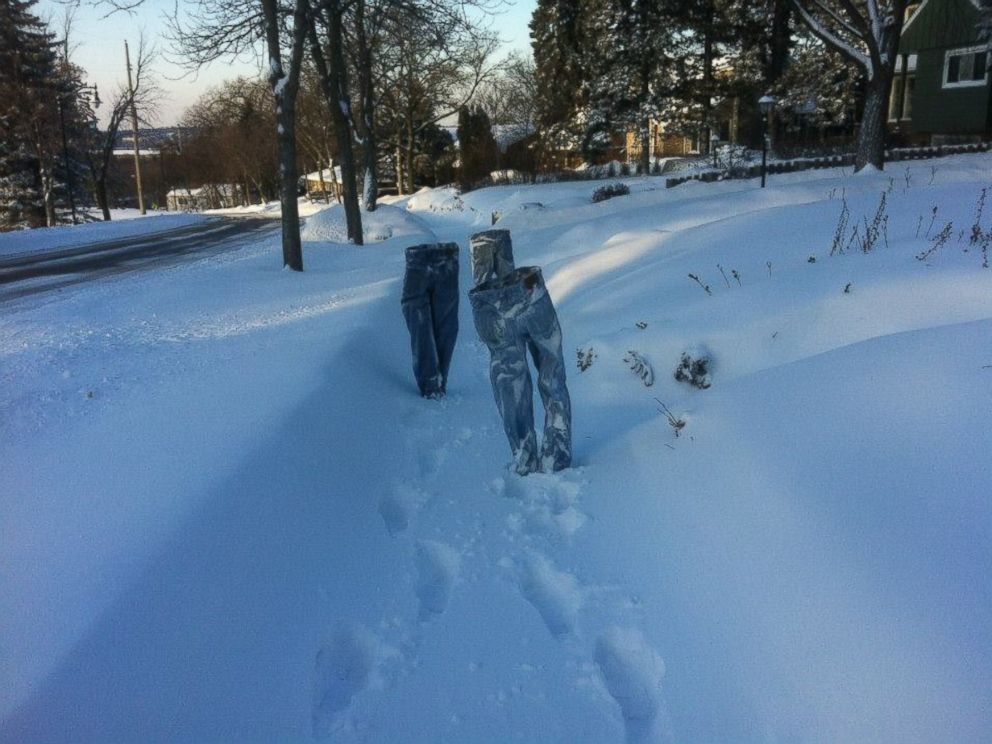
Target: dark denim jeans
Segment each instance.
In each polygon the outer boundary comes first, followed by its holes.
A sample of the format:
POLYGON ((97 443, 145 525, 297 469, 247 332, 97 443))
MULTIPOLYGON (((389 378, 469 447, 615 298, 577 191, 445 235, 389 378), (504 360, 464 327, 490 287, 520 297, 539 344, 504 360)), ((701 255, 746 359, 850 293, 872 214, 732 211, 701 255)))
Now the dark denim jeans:
POLYGON ((512 249, 512 243, 509 230, 499 229, 493 229, 474 234, 470 238, 470 251, 473 281, 473 285, 477 286, 485 282, 503 278, 513 272, 515 267, 512 249))
POLYGON ((453 243, 415 245, 406 249, 406 266, 401 304, 411 338, 414 374, 421 394, 426 397, 439 397, 445 394, 449 368, 458 332, 458 245, 453 243))
POLYGON ((561 331, 555 311, 538 267, 523 267, 500 279, 484 283, 469 292, 476 329, 490 351, 490 377, 496 402, 512 452, 516 471, 522 475, 539 470, 557 471, 571 466, 571 406, 566 384, 561 331), (527 360, 529 350, 537 371, 537 385, 545 410, 543 441, 538 451, 534 422, 532 382, 527 360))

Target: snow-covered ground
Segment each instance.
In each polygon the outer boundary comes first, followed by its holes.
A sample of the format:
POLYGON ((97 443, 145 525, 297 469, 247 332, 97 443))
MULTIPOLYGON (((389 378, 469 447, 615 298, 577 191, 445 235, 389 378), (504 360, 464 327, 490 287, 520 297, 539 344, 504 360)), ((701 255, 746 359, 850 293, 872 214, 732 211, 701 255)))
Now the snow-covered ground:
MULTIPOLYGON (((339 243, 340 208, 309 218, 303 275, 282 269, 278 239, 271 234, 234 252, 9 302, 0 319, 0 742, 506 742, 979 742, 992 730, 992 274, 968 239, 992 157, 977 154, 857 175, 827 170, 772 177, 766 190, 744 181, 662 188, 660 179, 626 179, 632 194, 591 205, 594 183, 422 192, 379 213, 369 233, 383 239, 360 249, 339 243), (469 307, 467 237, 489 226, 494 211, 512 232, 517 263, 542 265, 563 327, 574 416, 575 469, 515 477, 488 380, 488 353, 475 332, 469 307), (404 245, 436 237, 462 245, 460 330, 447 399, 427 402, 416 395, 400 301, 404 245), (871 251, 829 255, 844 203, 863 234, 885 192, 888 235, 871 251), (672 378, 681 354, 690 349, 711 354, 711 388, 698 390, 672 378), (925 261, 918 260, 949 221, 948 240, 925 261), (654 385, 645 386, 632 352, 653 367, 654 385), (685 425, 677 438, 664 409, 685 425)), ((981 227, 992 231, 992 204, 987 204, 981 227)))

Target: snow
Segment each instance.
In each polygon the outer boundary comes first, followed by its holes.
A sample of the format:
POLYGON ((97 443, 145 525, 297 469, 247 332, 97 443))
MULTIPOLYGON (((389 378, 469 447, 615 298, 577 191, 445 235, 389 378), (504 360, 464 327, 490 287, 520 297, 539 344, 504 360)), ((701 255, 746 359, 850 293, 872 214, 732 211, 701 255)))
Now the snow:
MULTIPOLYGON (((992 431, 987 410, 992 388, 992 275, 967 239, 992 158, 983 154, 909 164, 881 172, 828 170, 772 176, 763 190, 752 180, 664 187, 654 178, 624 178, 632 193, 592 205, 596 182, 491 188, 460 195, 452 189, 424 190, 365 214, 369 246, 345 245, 340 206, 324 209, 305 219, 304 274, 283 270, 277 230, 229 251, 161 270, 119 275, 2 303, 0 334, 0 741, 140 741, 531 742, 982 741, 992 726, 988 697, 992 681, 992 431), (489 384, 488 357, 464 300, 448 398, 429 402, 417 396, 400 302, 404 246, 429 239, 460 242, 462 293, 469 288, 467 237, 492 222, 512 231, 517 264, 541 264, 561 320, 574 416, 575 467, 557 474, 515 476, 489 384), (828 255, 843 198, 855 224, 872 217, 887 190, 888 247, 828 255), (684 351, 712 356, 709 390, 675 382, 673 372, 684 351), (964 230, 924 263, 916 259, 947 220, 964 230), (651 387, 622 360, 632 350, 654 369, 651 387), (579 349, 593 353, 584 373, 573 364, 579 349), (686 423, 677 435, 660 404, 686 423), (940 211, 930 239, 924 233, 934 204, 940 211)), ((90 241, 129 226, 157 230, 160 218, 75 228, 90 241)), ((24 236, 0 235, 4 253, 24 236)))

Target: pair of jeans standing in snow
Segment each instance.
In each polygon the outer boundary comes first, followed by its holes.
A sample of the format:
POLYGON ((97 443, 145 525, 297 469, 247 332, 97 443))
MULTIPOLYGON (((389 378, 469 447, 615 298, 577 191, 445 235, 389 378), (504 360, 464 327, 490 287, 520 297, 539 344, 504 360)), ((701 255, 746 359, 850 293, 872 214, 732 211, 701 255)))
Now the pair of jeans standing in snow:
POLYGON ((445 395, 448 373, 458 332, 458 245, 453 243, 415 245, 406 249, 406 266, 401 304, 410 334, 414 373, 421 395, 425 397, 439 397, 445 395))
POLYGON ((490 377, 496 402, 513 455, 515 470, 522 475, 537 471, 557 471, 571 466, 571 406, 566 384, 561 331, 555 310, 538 267, 522 267, 483 282, 469 292, 476 329, 490 351, 490 377), (539 452, 534 424, 533 389, 527 358, 528 350, 537 370, 537 385, 545 410, 543 441, 539 452))

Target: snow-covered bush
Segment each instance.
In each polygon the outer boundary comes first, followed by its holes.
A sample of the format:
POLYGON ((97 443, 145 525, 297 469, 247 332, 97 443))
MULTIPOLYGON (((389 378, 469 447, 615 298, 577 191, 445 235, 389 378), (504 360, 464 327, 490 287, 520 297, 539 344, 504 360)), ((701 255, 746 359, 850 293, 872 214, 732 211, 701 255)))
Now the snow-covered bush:
POLYGON ((711 385, 711 376, 712 354, 700 347, 694 347, 683 352, 674 373, 674 377, 678 381, 687 383, 701 389, 708 389, 711 385))
POLYGON ((590 201, 597 203, 619 196, 629 195, 630 191, 629 187, 622 183, 616 183, 601 187, 595 190, 590 201))

